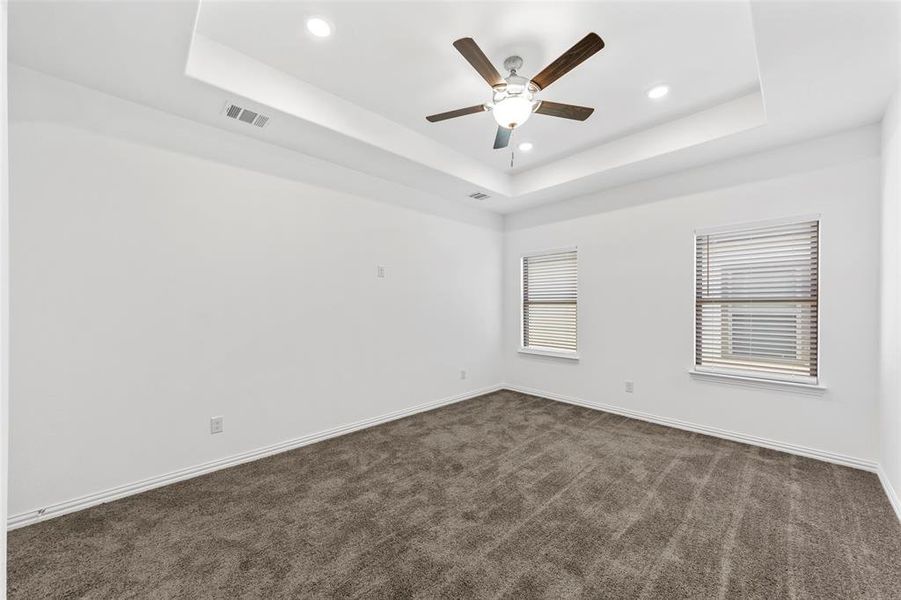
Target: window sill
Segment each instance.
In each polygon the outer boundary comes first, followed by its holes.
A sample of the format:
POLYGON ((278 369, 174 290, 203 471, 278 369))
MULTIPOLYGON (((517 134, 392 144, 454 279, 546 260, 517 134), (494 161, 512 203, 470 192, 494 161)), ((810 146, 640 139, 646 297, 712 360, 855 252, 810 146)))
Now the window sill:
POLYGON ((692 378, 761 389, 781 389, 794 392, 815 395, 821 395, 825 393, 827 388, 821 385, 746 376, 688 369, 692 378))
POLYGON ((580 356, 578 352, 547 349, 530 348, 526 347, 520 347, 518 351, 519 353, 567 359, 572 360, 579 360, 580 356))

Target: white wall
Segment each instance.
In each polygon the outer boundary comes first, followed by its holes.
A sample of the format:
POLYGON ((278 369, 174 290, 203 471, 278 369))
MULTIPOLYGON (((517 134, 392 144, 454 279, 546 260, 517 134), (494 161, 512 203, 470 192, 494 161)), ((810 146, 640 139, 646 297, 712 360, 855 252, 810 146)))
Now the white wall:
MULTIPOLYGON (((7 71, 7 28, 8 2, 0 2, 0 72, 0 517, 5 521, 7 514, 8 486, 8 341, 8 183, 8 170, 7 71)), ((0 526, 0 600, 6 598, 6 529, 0 526)))
MULTIPOLYGON (((366 418, 500 384, 501 229, 425 213, 119 139, 59 123, 28 121, 11 123, 12 315, 10 515, 16 514, 366 418), (225 433, 209 435, 209 417, 224 415, 225 433), (376 278, 377 264, 386 266, 386 278, 376 278)), ((169 117, 159 113, 159 127, 170 126, 169 117)))
POLYGON ((901 380, 901 302, 901 208, 901 88, 889 104, 882 126, 882 159, 883 163, 882 196, 882 215, 881 330, 880 404, 878 418, 880 446, 880 461, 885 477, 898 495, 901 490, 901 380))
POLYGON ((871 461, 878 457, 875 430, 878 363, 879 207, 880 189, 879 128, 869 127, 840 135, 626 187, 558 206, 557 215, 549 208, 509 218, 505 242, 504 370, 508 384, 579 399, 871 461), (694 229, 810 214, 821 214, 821 381, 828 391, 816 395, 695 380, 687 373, 693 362, 693 235, 694 229), (520 302, 519 261, 522 253, 577 245, 579 250, 579 361, 518 354, 520 302), (624 393, 624 380, 635 381, 635 392, 624 393), (612 204, 623 208, 595 214, 612 204))
MULTIPOLYGON (((876 431, 879 370, 880 132, 871 127, 632 185, 511 216, 503 235, 489 218, 405 196, 400 206, 303 183, 283 150, 20 70, 13 70, 12 181, 12 316, 10 514, 14 515, 369 417, 490 386, 501 382, 874 461, 880 454, 876 431), (822 216, 822 396, 695 381, 686 373, 692 362, 692 232, 696 228, 812 213, 822 216), (580 246, 580 362, 519 355, 518 259, 522 252, 574 245, 580 246), (208 418, 224 414, 226 433, 209 436, 208 418), (257 170, 239 168, 245 148, 257 170), (635 380, 635 394, 622 391, 625 379, 635 380), (387 267, 387 279, 375 278, 378 263, 387 267), (262 173, 256 167, 276 169, 282 177, 262 173)), ((372 181, 382 197, 391 191, 384 182, 372 181)))

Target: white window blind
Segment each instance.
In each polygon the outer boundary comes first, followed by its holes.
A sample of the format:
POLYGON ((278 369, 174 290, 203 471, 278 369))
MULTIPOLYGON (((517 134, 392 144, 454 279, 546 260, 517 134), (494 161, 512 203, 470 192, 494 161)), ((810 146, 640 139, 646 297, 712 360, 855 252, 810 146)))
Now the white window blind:
POLYGON ((522 306, 523 332, 523 348, 544 349, 574 353, 577 349, 577 252, 573 250, 522 257, 522 280, 523 302, 522 306))
POLYGON ((818 221, 802 221, 696 235, 696 322, 695 355, 696 369, 816 384, 818 373, 818 221))

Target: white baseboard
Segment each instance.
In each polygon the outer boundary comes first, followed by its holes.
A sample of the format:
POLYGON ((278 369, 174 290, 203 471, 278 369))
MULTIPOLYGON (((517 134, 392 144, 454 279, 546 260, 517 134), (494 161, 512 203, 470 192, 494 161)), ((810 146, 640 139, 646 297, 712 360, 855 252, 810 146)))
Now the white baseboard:
POLYGON ((887 496, 900 522, 901 520, 901 500, 884 470, 880 464, 877 473, 887 496))
POLYGON ((504 389, 607 412, 658 424, 834 463, 877 473, 896 515, 901 521, 901 501, 884 471, 876 462, 794 444, 764 438, 647 413, 517 385, 504 384, 491 386, 333 428, 323 431, 157 476, 11 516, 7 519, 7 527, 11 530, 170 484, 269 456, 398 419, 504 389))
POLYGON ((10 516, 7 521, 7 529, 11 530, 52 518, 174 483, 283 452, 356 431, 486 394, 503 389, 502 385, 494 385, 374 417, 256 449, 120 486, 44 507, 10 516))
POLYGON ((877 473, 880 467, 877 462, 791 443, 778 441, 742 433, 633 410, 611 405, 516 385, 504 384, 504 389, 616 414, 640 420, 730 440, 780 451, 877 473))

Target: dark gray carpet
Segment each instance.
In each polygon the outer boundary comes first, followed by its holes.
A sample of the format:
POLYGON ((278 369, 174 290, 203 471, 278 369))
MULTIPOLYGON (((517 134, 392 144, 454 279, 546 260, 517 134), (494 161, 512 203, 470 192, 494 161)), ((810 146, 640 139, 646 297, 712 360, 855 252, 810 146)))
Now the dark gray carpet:
POLYGON ((873 474, 510 392, 499 392, 13 531, 9 539, 9 596, 15 600, 50 598, 658 598, 813 598, 818 599, 901 598, 901 527, 873 474))

